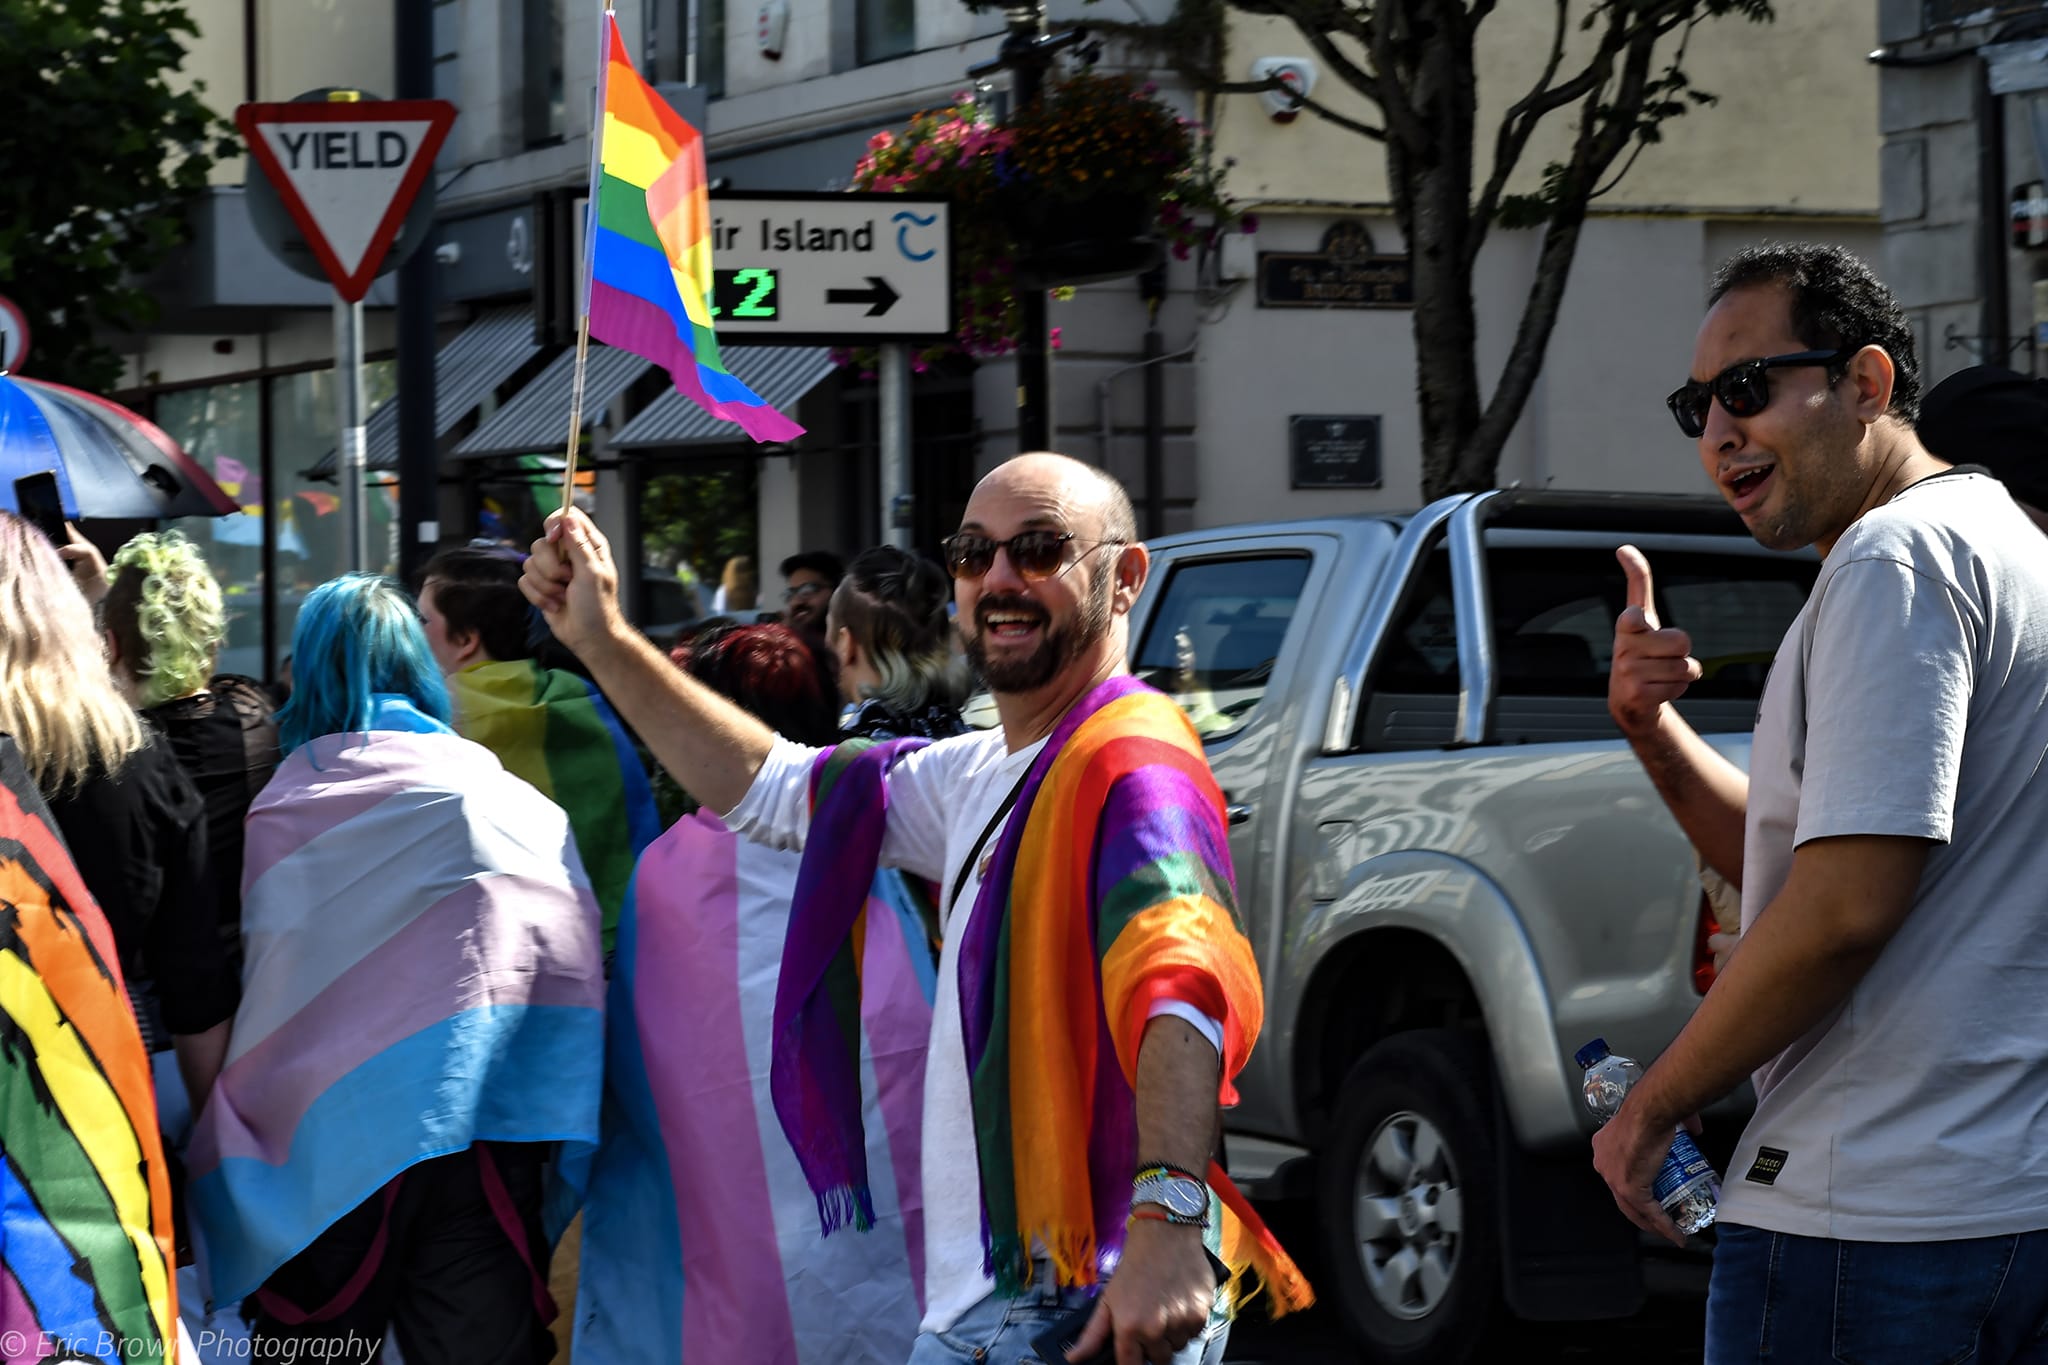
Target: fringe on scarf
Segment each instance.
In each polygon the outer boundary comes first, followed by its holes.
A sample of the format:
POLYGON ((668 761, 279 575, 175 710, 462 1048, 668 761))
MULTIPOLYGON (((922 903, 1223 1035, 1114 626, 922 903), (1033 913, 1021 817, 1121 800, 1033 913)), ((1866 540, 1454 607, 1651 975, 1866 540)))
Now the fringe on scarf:
POLYGON ((876 1222, 870 1185, 841 1185, 815 1194, 823 1236, 827 1236, 849 1225, 857 1232, 865 1233, 872 1230, 876 1222))

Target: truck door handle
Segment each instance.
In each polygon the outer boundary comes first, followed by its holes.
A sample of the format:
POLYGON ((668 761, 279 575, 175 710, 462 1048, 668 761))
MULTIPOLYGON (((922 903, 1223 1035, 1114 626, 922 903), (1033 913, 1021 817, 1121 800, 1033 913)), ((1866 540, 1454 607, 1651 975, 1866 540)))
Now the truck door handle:
POLYGON ((1227 822, 1230 826, 1238 826, 1246 823, 1252 818, 1253 809, 1252 805, 1241 803, 1232 803, 1227 805, 1225 811, 1227 822))

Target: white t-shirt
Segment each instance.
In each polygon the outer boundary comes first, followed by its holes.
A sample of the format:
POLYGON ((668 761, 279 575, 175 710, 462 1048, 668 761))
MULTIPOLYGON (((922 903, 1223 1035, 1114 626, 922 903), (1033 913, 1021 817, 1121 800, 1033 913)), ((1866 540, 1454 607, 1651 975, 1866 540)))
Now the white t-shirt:
POLYGON ((1803 1236, 1890 1242, 1970 1238, 2048 1229, 2048 782, 2038 778, 2048 754, 2048 541, 1991 478, 1958 472, 1920 482, 1852 525, 1828 555, 1812 595, 1781 646, 1762 700, 1751 756, 1742 911, 1745 931, 1787 882, 1796 846, 1818 837, 1904 835, 1933 841, 1910 916, 1842 1006, 1755 1074, 1759 1103, 1728 1172, 1720 1214, 1725 1221, 1803 1236))
MULTIPOLYGON (((888 776, 888 814, 881 863, 937 883, 947 895, 969 856, 976 858, 952 904, 942 908, 945 923, 925 1077, 922 1136, 926 1311, 921 1331, 944 1332, 994 1288, 983 1268, 980 1179, 958 986, 959 949, 981 886, 981 866, 1002 836, 1010 815, 977 850, 976 844, 996 812, 1045 747, 1043 741, 1011 754, 999 729, 942 740, 902 758, 888 776)), ((731 828, 750 839, 782 848, 800 849, 809 825, 809 779, 819 751, 779 739, 741 803, 724 818, 731 828)), ((1188 1004, 1168 1001, 1153 1006, 1152 1015, 1167 1013, 1189 1020, 1221 1050, 1222 1025, 1188 1004)))

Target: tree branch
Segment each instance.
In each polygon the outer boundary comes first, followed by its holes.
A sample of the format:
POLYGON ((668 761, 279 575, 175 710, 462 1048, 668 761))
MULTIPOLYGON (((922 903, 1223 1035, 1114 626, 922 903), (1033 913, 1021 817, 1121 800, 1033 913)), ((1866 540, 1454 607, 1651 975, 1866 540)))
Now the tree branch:
MULTIPOLYGON (((1569 27, 1569 0, 1555 0, 1556 14, 1551 48, 1544 70, 1528 94, 1504 114, 1497 135, 1493 163, 1475 209, 1473 227, 1467 251, 1467 269, 1474 263, 1497 212, 1502 194, 1539 120, 1556 105, 1541 104, 1563 60, 1569 27)), ((1585 80, 1584 72, 1572 84, 1585 80)))
POLYGON ((1212 95, 1265 93, 1275 91, 1286 91, 1292 96, 1298 109, 1305 110, 1332 124, 1375 141, 1385 142, 1385 130, 1340 113, 1310 97, 1293 92, 1285 83, 1275 77, 1263 81, 1219 82, 1203 86, 1203 93, 1212 95))
POLYGON ((1391 97, 1382 97, 1379 101, 1389 129, 1409 148, 1419 153, 1429 146, 1430 140, 1418 112, 1408 97, 1408 92, 1394 74, 1389 48, 1391 24, 1387 21, 1386 8, 1388 0, 1380 0, 1370 23, 1368 49, 1373 67, 1391 97))

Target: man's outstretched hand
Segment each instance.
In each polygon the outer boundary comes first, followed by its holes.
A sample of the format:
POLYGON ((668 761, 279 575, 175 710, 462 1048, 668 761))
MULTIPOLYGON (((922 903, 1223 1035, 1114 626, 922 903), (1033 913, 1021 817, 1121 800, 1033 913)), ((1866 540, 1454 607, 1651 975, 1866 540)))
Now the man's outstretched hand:
POLYGON ((1677 628, 1661 628, 1655 608, 1651 569, 1645 556, 1634 546, 1623 545, 1615 552, 1627 580, 1627 605, 1617 619, 1609 686, 1609 711, 1625 735, 1636 739, 1654 733, 1664 704, 1678 699, 1702 674, 1701 664, 1692 656, 1689 634, 1677 628))

